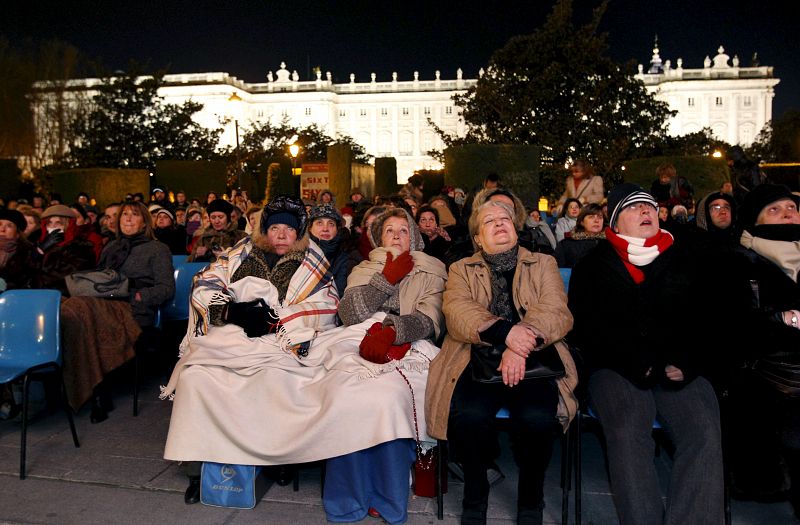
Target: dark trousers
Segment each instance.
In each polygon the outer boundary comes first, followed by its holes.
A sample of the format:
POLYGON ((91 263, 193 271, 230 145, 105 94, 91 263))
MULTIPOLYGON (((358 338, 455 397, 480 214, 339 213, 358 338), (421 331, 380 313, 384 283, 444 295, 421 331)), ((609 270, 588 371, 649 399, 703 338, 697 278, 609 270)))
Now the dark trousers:
POLYGON ((448 442, 453 459, 462 464, 464 473, 464 508, 477 508, 486 505, 489 489, 486 473, 500 452, 497 436, 497 422, 495 416, 500 407, 508 407, 510 414, 510 434, 514 458, 519 469, 518 508, 531 508, 542 504, 544 475, 552 453, 558 401, 558 388, 553 380, 524 380, 514 387, 509 387, 501 383, 485 384, 472 381, 469 366, 458 380, 452 399, 448 425, 448 442))
POLYGON ((602 425, 607 445, 609 471, 616 509, 622 525, 699 524, 717 524, 723 522, 724 488, 718 400, 709 382, 700 376, 679 389, 669 389, 658 386, 642 390, 613 370, 603 369, 594 373, 589 380, 590 402, 602 425), (675 451, 665 510, 654 462, 655 444, 652 437, 652 426, 657 416, 675 446, 675 451))

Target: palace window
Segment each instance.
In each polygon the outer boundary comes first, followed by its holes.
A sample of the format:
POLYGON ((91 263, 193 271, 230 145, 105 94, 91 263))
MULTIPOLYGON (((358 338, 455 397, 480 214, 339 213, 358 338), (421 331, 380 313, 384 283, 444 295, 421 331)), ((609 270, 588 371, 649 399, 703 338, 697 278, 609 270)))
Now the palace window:
POLYGON ((402 110, 402 115, 404 116, 408 116, 409 114, 409 108, 405 107, 403 107, 402 110))
POLYGON ((386 107, 382 108, 381 109, 381 116, 388 116, 388 108, 384 108, 386 107))
POLYGON ((305 115, 307 116, 311 116, 311 109, 310 107, 306 107, 305 110, 305 115))
POLYGON ((445 109, 445 114, 448 115, 452 115, 453 106, 447 106, 445 109))
POLYGON ((723 106, 723 98, 721 97, 715 97, 715 104, 718 108, 719 107, 723 106))
POLYGON ((695 100, 693 97, 689 97, 687 100, 687 106, 690 107, 694 107, 695 105, 695 100))
POLYGON ((367 110, 365 108, 361 108, 363 109, 360 109, 360 116, 362 117, 366 117, 367 115, 367 110))
POLYGON ((744 96, 743 99, 743 106, 748 107, 752 106, 752 97, 750 96, 744 96))
POLYGON ((339 117, 346 117, 346 110, 344 109, 340 109, 339 112, 339 117))
POLYGON ((425 106, 423 112, 425 116, 426 114, 426 116, 431 114, 431 108, 427 106, 425 106))

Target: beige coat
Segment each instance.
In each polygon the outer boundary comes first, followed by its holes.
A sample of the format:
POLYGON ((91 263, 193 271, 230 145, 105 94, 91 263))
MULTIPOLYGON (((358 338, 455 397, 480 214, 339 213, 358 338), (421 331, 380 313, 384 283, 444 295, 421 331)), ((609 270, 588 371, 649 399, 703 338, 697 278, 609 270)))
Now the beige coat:
POLYGON ((603 179, 598 175, 585 178, 580 182, 577 189, 575 188, 573 176, 569 175, 566 180, 566 187, 565 191, 557 203, 562 206, 568 198, 576 198, 580 200, 583 205, 592 203, 599 204, 604 198, 604 192, 603 179))
MULTIPOLYGON (((438 339, 443 327, 442 302, 442 294, 447 276, 444 264, 440 261, 420 251, 411 251, 414 262, 414 267, 410 273, 400 281, 400 315, 407 315, 418 311, 430 318, 433 323, 435 332, 434 339, 438 339)), ((347 288, 367 285, 374 274, 382 271, 386 258, 386 252, 391 251, 396 258, 400 253, 394 248, 374 248, 369 255, 369 259, 363 261, 354 268, 348 277, 347 288)))
MULTIPOLYGON (((429 436, 446 440, 451 399, 458 379, 469 363, 471 344, 481 342, 478 329, 500 318, 488 312, 491 296, 490 269, 481 254, 479 253, 451 265, 444 295, 443 311, 448 332, 441 351, 431 364, 429 373, 425 407, 429 436)), ((568 308, 563 284, 554 257, 530 252, 520 246, 517 268, 513 279, 514 303, 522 323, 530 326, 543 335, 548 342, 560 341, 573 326, 573 318, 568 308)), ((557 343, 557 349, 566 370, 566 376, 558 380, 559 397, 558 416, 565 429, 577 411, 577 401, 573 392, 577 384, 577 370, 565 343, 557 343)))

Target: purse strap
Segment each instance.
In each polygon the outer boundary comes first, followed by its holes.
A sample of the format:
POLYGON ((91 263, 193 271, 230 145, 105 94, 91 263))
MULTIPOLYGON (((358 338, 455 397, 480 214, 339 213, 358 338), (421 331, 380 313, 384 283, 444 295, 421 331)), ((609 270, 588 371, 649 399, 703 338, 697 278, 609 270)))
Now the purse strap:
POLYGON ((428 469, 432 468, 434 456, 431 453, 427 458, 427 464, 422 460, 424 455, 422 451, 418 427, 418 419, 417 415, 414 391, 408 379, 397 365, 395 369, 405 381, 411 393, 413 416, 416 438, 416 449, 417 461, 423 469, 428 469))

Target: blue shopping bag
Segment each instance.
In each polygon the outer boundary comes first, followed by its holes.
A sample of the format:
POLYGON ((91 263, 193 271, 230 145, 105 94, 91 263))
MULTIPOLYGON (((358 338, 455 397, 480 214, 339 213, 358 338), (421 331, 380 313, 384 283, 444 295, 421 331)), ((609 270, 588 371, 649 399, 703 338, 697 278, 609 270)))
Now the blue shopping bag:
POLYGON ((253 509, 266 492, 268 485, 262 471, 262 466, 241 465, 204 462, 201 471, 201 502, 205 505, 230 508, 253 509))

